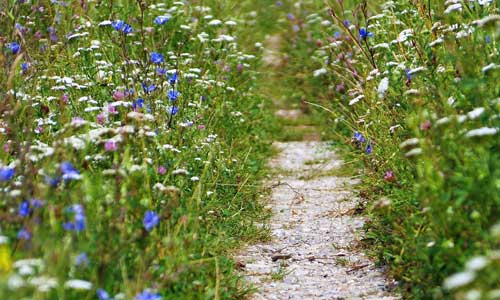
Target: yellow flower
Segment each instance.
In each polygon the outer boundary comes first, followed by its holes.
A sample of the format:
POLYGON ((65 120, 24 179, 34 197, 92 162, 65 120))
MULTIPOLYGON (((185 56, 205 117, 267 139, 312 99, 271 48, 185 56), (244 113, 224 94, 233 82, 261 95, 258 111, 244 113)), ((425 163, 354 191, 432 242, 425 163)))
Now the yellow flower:
POLYGON ((5 273, 7 273, 11 270, 12 266, 12 261, 10 253, 10 250, 7 244, 0 244, 0 274, 5 273))

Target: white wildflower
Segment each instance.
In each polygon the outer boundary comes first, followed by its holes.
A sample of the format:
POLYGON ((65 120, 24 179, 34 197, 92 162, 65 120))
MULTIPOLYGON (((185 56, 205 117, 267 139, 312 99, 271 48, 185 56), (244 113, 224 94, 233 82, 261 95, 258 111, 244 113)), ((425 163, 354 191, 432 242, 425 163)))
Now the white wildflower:
POLYGON ((222 24, 222 21, 217 19, 215 19, 211 21, 207 24, 210 26, 218 26, 222 24))
POLYGON ((186 169, 180 168, 182 169, 177 169, 172 172, 172 175, 188 175, 189 173, 186 169))
POLYGON ((476 289, 466 291, 464 299, 467 300, 480 300, 481 298, 481 291, 476 289))
POLYGON ((458 3, 454 4, 453 4, 449 6, 448 6, 444 12, 444 14, 449 14, 455 11, 462 11, 462 4, 458 3))
POLYGON ((39 276, 41 277, 35 277, 30 279, 28 283, 31 285, 36 287, 38 291, 44 292, 48 292, 51 289, 57 287, 58 283, 56 279, 54 278, 43 276, 39 276))
POLYGON ((318 69, 313 72, 313 76, 316 77, 318 77, 327 73, 327 70, 324 68, 320 68, 322 69, 318 69))
POLYGON ((402 149, 412 146, 418 145, 419 143, 419 139, 417 138, 410 138, 401 143, 399 146, 402 149))
POLYGON ((43 263, 42 259, 24 259, 14 262, 13 267, 16 268, 20 268, 25 265, 33 267, 35 266, 40 268, 43 267, 43 263))
POLYGON ((420 155, 423 152, 421 148, 415 148, 409 151, 404 155, 407 157, 411 157, 420 155))
POLYGON ((485 109, 483 107, 479 107, 474 109, 468 113, 467 112, 467 117, 471 120, 477 119, 480 116, 485 112, 485 109))
POLYGON ((112 25, 112 21, 108 20, 106 20, 101 22, 97 25, 102 26, 107 26, 112 25))
POLYGON ((474 280, 476 276, 474 272, 468 271, 464 271, 466 272, 462 272, 454 274, 445 279, 443 284, 444 288, 448 289, 449 290, 464 286, 470 283, 474 280))
POLYGON ((351 106, 355 104, 365 97, 364 95, 359 95, 359 96, 353 99, 349 102, 350 107, 351 106))
POLYGON ((18 269, 18 273, 21 275, 25 276, 29 275, 33 275, 35 272, 34 268, 31 266, 27 265, 23 265, 18 269))
POLYGON ((8 288, 12 290, 20 288, 24 286, 25 284, 25 282, 22 277, 16 274, 11 275, 7 281, 7 284, 8 288))
POLYGON ((8 244, 9 240, 8 237, 0 235, 0 245, 7 244, 8 244))
POLYGON ((475 256, 467 261, 465 268, 469 271, 477 271, 482 269, 488 265, 489 261, 486 257, 482 256, 475 256))
POLYGON ((477 137, 484 136, 494 135, 498 133, 498 128, 482 127, 483 128, 475 129, 471 130, 467 132, 465 136, 469 138, 473 137, 477 137))
POLYGON ((499 22, 500 22, 500 15, 490 15, 478 20, 474 21, 473 24, 477 24, 480 27, 482 27, 490 23, 499 22))
POLYGON ((382 79, 378 87, 377 91, 379 99, 383 99, 384 98, 389 86, 389 80, 387 77, 382 79))
POLYGON ((494 63, 490 63, 490 64, 482 68, 482 72, 485 73, 491 70, 498 69, 500 68, 500 65, 494 63))
POLYGON ((81 290, 88 290, 92 289, 92 284, 91 282, 77 279, 73 279, 66 281, 65 286, 65 287, 70 288, 81 290))

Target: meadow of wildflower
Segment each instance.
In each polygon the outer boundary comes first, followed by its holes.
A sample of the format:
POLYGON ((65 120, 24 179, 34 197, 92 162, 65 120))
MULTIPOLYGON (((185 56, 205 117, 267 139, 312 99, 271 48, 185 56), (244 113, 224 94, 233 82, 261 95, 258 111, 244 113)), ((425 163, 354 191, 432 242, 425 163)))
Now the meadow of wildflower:
POLYGON ((279 129, 273 112, 277 104, 270 98, 281 98, 283 106, 300 108, 306 115, 295 123, 312 123, 323 139, 331 140, 346 162, 347 171, 363 180, 356 193, 365 200, 359 210, 368 215, 365 243, 370 254, 386 265, 404 299, 500 299, 500 168, 500 8, 497 0, 404 1, 306 0, 217 1, 103 0, 58 1, 0 0, 0 271, 0 299, 128 299, 147 300, 170 299, 243 299, 252 291, 237 272, 230 252, 243 243, 266 238, 267 230, 258 225, 268 214, 258 200, 266 194, 259 181, 266 172, 265 161, 273 152, 269 141, 298 138, 296 133, 279 129), (280 36, 280 65, 270 69, 260 62, 266 35, 280 36))
POLYGON ((0 1, 0 110, 1 114, 0 135, 0 299, 239 299, 249 290, 234 273, 234 265, 226 253, 241 242, 260 238, 267 233, 253 224, 265 216, 257 200, 263 193, 256 184, 264 169, 265 158, 270 152, 268 137, 273 121, 266 112, 266 102, 252 91, 256 83, 260 46, 252 44, 243 49, 238 42, 238 35, 246 30, 245 24, 254 21, 252 14, 234 15, 236 2, 201 1, 0 1))
POLYGON ((395 278, 404 299, 500 299, 499 247, 500 169, 499 157, 500 143, 498 133, 500 126, 500 9, 498 1, 341 1, 311 1, 283 2, 280 27, 288 41, 284 46, 286 80, 298 89, 289 89, 288 98, 298 107, 307 102, 326 136, 331 136, 353 171, 363 179, 363 185, 356 187, 366 204, 361 207, 370 217, 365 241, 371 254, 389 267, 390 275, 395 278))

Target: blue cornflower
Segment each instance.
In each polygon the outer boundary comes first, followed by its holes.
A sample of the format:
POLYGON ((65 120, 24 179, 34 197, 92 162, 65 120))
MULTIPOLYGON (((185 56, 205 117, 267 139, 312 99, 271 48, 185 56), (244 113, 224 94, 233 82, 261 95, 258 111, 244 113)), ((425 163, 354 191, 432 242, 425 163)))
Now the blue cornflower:
POLYGON ((27 201, 23 201, 19 206, 19 214, 21 217, 25 217, 29 215, 30 213, 30 203, 27 201))
POLYGON ((60 169, 63 174, 62 178, 66 181, 74 179, 80 179, 81 176, 76 168, 74 168, 72 164, 69 162, 64 162, 60 164, 60 169))
POLYGON ((133 27, 131 25, 127 24, 125 24, 122 30, 125 34, 129 34, 133 32, 133 27))
POLYGON ((17 238, 21 240, 30 240, 32 235, 31 234, 26 228, 24 228, 20 230, 17 235, 17 238))
POLYGON ((408 80, 412 80, 412 77, 411 70, 412 69, 406 68, 405 72, 407 79, 408 80))
POLYGON ((115 30, 124 32, 126 34, 132 33, 133 31, 133 30, 132 26, 128 24, 121 20, 115 20, 117 21, 113 21, 111 25, 115 30))
POLYGON ((367 145, 365 150, 366 154, 371 154, 373 149, 372 146, 372 144, 371 139, 368 143, 368 145, 367 145))
POLYGON ((179 110, 178 107, 174 106, 172 106, 169 111, 169 112, 172 116, 177 114, 179 110))
POLYGON ((161 76, 165 75, 166 74, 166 70, 167 69, 163 68, 158 67, 156 70, 157 74, 161 76))
POLYGON ((144 103, 144 99, 143 98, 139 98, 135 101, 134 101, 132 105, 134 110, 136 110, 140 108, 143 108, 144 103))
POLYGON ((90 262, 88 257, 86 253, 84 252, 80 254, 75 258, 75 265, 78 266, 84 266, 84 267, 88 266, 90 262))
POLYGON ((56 176, 57 177, 53 177, 47 176, 45 178, 45 183, 49 185, 51 187, 55 187, 59 184, 60 180, 60 178, 56 176))
POLYGON ((136 295, 136 296, 135 300, 161 300, 162 298, 159 293, 153 293, 149 290, 144 290, 144 291, 136 295))
POLYGON ((12 54, 17 54, 20 50, 21 48, 19 43, 15 42, 10 42, 12 43, 7 44, 7 47, 11 50, 12 54))
POLYGON ((170 20, 170 16, 159 16, 155 18, 154 23, 158 25, 163 25, 170 20))
POLYGON ((113 21, 111 25, 112 25, 112 26, 115 30, 120 31, 122 30, 125 24, 125 22, 121 20, 115 20, 117 21, 113 21))
POLYGON ((177 72, 173 74, 169 79, 169 83, 172 85, 174 85, 176 82, 178 78, 177 72))
POLYGON ((110 300, 112 299, 107 292, 103 289, 98 289, 96 293, 98 297, 99 300, 110 300))
POLYGON ((144 227, 147 231, 151 231, 155 226, 157 226, 160 220, 159 216, 154 212, 152 211, 146 211, 144 215, 143 222, 144 227))
POLYGON ((75 204, 66 209, 68 213, 70 213, 74 214, 73 219, 75 220, 72 222, 68 222, 63 224, 64 229, 70 231, 82 231, 85 229, 86 221, 84 210, 83 206, 79 204, 75 204))
POLYGON ((368 31, 364 27, 359 30, 360 38, 361 39, 365 40, 369 37, 373 37, 373 33, 372 33, 368 31))
POLYGON ((366 140, 364 136, 359 132, 355 132, 354 135, 354 140, 360 143, 364 143, 366 140))
POLYGON ((150 55, 150 59, 152 63, 158 64, 162 63, 164 60, 164 58, 162 54, 156 52, 152 52, 150 55))
POLYGON ((44 205, 44 201, 34 198, 35 199, 32 199, 30 203, 33 208, 40 208, 44 205))
POLYGON ((13 168, 9 168, 7 167, 5 168, 1 168, 0 171, 0 182, 3 182, 11 180, 14 176, 15 175, 15 171, 13 168))
POLYGON ((174 90, 170 90, 167 95, 168 95, 168 96, 170 100, 171 101, 176 101, 180 94, 178 91, 174 90))
POLYGON ((28 70, 29 66, 29 64, 25 62, 24 61, 21 65, 22 71, 25 72, 28 70))
POLYGON ((344 24, 345 27, 349 27, 350 25, 350 21, 348 20, 344 20, 343 24, 344 24))
POLYGON ((148 86, 143 81, 142 86, 144 93, 145 93, 149 94, 155 90, 156 90, 156 85, 152 84, 148 86))

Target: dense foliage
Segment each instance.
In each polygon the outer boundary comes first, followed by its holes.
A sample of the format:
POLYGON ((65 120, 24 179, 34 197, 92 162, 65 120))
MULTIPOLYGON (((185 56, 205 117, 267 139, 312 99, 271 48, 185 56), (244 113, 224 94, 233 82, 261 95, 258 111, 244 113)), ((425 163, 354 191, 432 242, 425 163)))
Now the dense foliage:
POLYGON ((286 46, 288 68, 296 71, 295 81, 303 97, 330 115, 326 130, 339 134, 349 161, 362 162, 364 183, 359 194, 366 198, 372 215, 367 241, 374 245, 379 258, 390 266, 391 273, 399 282, 405 299, 497 299, 500 295, 498 281, 499 276, 498 233, 497 223, 500 206, 500 142, 498 135, 500 124, 500 9, 496 1, 338 1, 283 2, 282 19, 288 19, 287 34, 290 42, 286 46))
POLYGON ((255 68, 258 64, 259 45, 247 47, 253 54, 242 52, 237 35, 249 29, 244 25, 254 21, 252 15, 234 16, 235 6, 217 1, 174 2, 170 1, 9 1, 0 1, 0 146, 0 299, 239 299, 247 292, 226 253, 242 241, 261 237, 266 234, 252 223, 264 215, 256 200, 261 191, 255 185, 269 151, 265 129, 273 122, 265 112, 266 103, 250 91, 256 82, 255 68))

